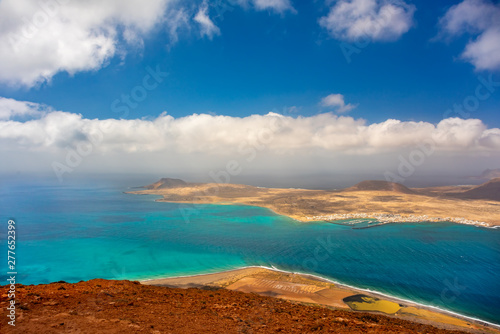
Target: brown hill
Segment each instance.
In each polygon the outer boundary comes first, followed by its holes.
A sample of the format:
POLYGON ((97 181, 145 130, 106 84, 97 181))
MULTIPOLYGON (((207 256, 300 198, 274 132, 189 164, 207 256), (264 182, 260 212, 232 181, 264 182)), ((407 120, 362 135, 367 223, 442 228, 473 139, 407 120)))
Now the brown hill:
POLYGON ((455 195, 457 197, 469 199, 479 199, 500 201, 500 178, 495 178, 485 183, 475 187, 469 190, 455 195))
POLYGON ((172 188, 181 187, 188 185, 188 183, 180 179, 168 178, 163 178, 158 181, 152 184, 145 186, 144 188, 153 190, 160 189, 172 188))
MULTIPOLYGON (((7 319, 3 319, 1 333, 194 333, 391 333, 464 333, 439 328, 383 315, 331 309, 317 306, 308 306, 264 296, 221 289, 213 290, 168 288, 157 286, 142 285, 137 282, 96 279, 91 281, 72 284, 62 282, 43 285, 28 286, 16 285, 16 320, 15 327, 6 324, 7 319)), ((7 306, 7 294, 0 296, 0 305, 4 310, 7 306)), ((4 291, 8 290, 6 286, 1 286, 4 291)))
POLYGON ((487 179, 489 180, 495 178, 500 178, 500 169, 485 169, 479 176, 474 176, 469 178, 472 179, 487 179))
POLYGON ((344 189, 344 191, 389 191, 408 194, 414 194, 415 192, 405 186, 398 183, 391 182, 378 180, 366 180, 368 181, 363 181, 351 187, 344 189))

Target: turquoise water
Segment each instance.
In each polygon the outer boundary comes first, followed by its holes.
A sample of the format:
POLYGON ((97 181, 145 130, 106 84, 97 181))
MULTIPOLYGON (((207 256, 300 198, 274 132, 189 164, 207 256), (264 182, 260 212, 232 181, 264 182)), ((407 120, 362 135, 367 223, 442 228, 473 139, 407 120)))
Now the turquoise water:
MULTIPOLYGON (((178 204, 154 202, 155 197, 124 194, 127 189, 118 187, 29 185, 30 186, 10 185, 4 182, 0 190, 1 248, 7 252, 6 237, 8 219, 15 218, 17 238, 16 261, 19 282, 26 284, 48 283, 61 280, 73 282, 95 278, 122 279, 139 279, 216 272, 245 266, 258 265, 319 275, 343 283, 438 307, 469 316, 500 324, 500 230, 447 223, 391 224, 365 229, 319 222, 306 224, 300 223, 258 207, 217 205, 181 206, 189 215, 189 220, 184 219, 178 204)), ((7 262, 2 260, 0 277, 5 283, 7 262)))

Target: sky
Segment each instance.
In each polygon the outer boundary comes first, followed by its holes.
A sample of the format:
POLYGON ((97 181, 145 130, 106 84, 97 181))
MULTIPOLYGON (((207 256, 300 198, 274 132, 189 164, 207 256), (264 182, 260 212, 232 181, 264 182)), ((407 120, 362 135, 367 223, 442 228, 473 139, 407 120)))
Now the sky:
POLYGON ((0 173, 8 175, 43 171, 60 182, 87 173, 150 173, 163 176, 193 173, 215 181, 224 181, 251 174, 326 174, 371 173, 380 178, 403 183, 416 175, 469 174, 500 167, 500 3, 487 0, 440 1, 400 0, 203 0, 106 0, 0 0, 0 156, 3 162, 0 173))

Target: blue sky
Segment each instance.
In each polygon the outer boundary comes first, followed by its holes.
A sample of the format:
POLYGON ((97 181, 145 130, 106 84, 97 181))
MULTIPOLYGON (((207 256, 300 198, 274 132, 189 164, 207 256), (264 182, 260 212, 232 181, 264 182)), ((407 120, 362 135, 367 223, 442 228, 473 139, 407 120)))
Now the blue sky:
MULTIPOLYGON (((318 23, 319 18, 328 13, 328 6, 322 2, 296 1, 291 3, 297 12, 276 13, 271 10, 257 11, 226 3, 228 7, 215 3, 208 7, 214 23, 220 28, 220 34, 210 39, 201 37, 195 32, 182 32, 178 42, 172 45, 168 34, 158 26, 144 37, 144 48, 138 49, 131 48, 123 61, 116 56, 109 59, 109 64, 93 71, 79 72, 72 76, 64 72, 57 73, 51 81, 32 88, 13 88, 3 84, 0 95, 20 100, 48 104, 56 109, 78 113, 90 118, 119 118, 122 114, 114 112, 110 106, 112 101, 138 84, 146 73, 145 68, 158 66, 169 75, 164 82, 133 110, 127 118, 159 115, 163 110, 176 117, 188 114, 212 112, 225 115, 242 116, 274 110, 280 112, 287 107, 297 106, 299 114, 310 115, 323 111, 318 105, 321 98, 331 93, 343 94, 347 101, 360 105, 349 114, 375 122, 390 118, 439 122, 446 110, 474 92, 478 75, 486 76, 488 71, 475 71, 473 65, 458 58, 464 47, 467 36, 449 41, 433 40, 440 32, 438 21, 455 1, 428 2, 420 1, 411 2, 416 8, 411 29, 394 42, 371 42, 358 53, 352 54, 352 61, 348 64, 342 52, 339 41, 332 37, 318 23)), ((470 116, 482 120, 490 126, 500 126, 500 120, 497 116, 500 94, 495 94, 470 116)))
MULTIPOLYGON (((500 127, 500 86, 480 87, 485 98, 477 99, 477 88, 485 81, 500 82, 500 4, 486 0, 443 1, 379 0, 300 1, 292 0, 241 0, 191 1, 153 0, 147 5, 137 0, 111 1, 105 6, 93 0, 85 2, 45 1, 46 7, 33 1, 3 0, 0 4, 0 16, 5 15, 1 28, 0 75, 0 110, 19 126, 26 126, 31 118, 43 118, 57 110, 87 120, 125 119, 153 121, 165 112, 176 120, 194 114, 223 115, 241 119, 272 112, 292 118, 313 118, 326 113, 334 120, 343 116, 368 127, 395 119, 405 124, 422 123, 435 126, 449 117, 479 120, 485 133, 477 133, 473 143, 483 140, 497 142, 496 128, 500 127), (165 74, 153 89, 143 90, 144 79, 155 68, 165 74), (468 110, 457 113, 454 105, 462 106, 472 102, 468 110), (24 37, 29 24, 36 27, 33 36, 24 37), (123 96, 135 94, 136 98, 127 106, 123 96), (346 58, 345 50, 353 52, 346 58)), ((454 143, 443 143, 443 147, 466 145, 458 137, 454 143)), ((465 132, 471 123, 461 123, 465 132)), ((11 139, 20 143, 16 134, 11 139)))

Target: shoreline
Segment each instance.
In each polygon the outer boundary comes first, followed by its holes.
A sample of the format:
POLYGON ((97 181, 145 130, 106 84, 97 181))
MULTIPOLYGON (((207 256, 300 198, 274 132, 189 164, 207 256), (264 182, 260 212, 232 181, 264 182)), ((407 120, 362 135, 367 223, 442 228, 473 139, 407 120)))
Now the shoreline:
MULTIPOLYGON (((339 220, 355 218, 374 218, 381 222, 450 222, 485 227, 500 226, 499 198, 490 195, 490 185, 486 184, 476 187, 482 196, 465 196, 463 188, 454 186, 446 187, 408 188, 400 184, 384 181, 370 180, 361 182, 351 187, 338 190, 257 187, 243 184, 219 183, 191 183, 176 179, 164 178, 139 190, 125 191, 131 194, 150 194, 163 196, 156 201, 182 204, 188 206, 199 204, 240 204, 267 208, 278 214, 303 222, 326 220, 339 220)), ((500 180, 492 186, 500 186, 500 180)))
MULTIPOLYGON (((369 213, 362 212, 358 213, 351 213, 356 211, 334 214, 321 214, 316 210, 310 214, 305 214, 305 212, 285 210, 281 207, 266 202, 250 200, 250 198, 244 198, 237 200, 220 196, 206 197, 201 196, 196 200, 189 200, 182 198, 171 199, 166 194, 141 192, 127 192, 131 194, 150 194, 163 196, 158 198, 153 201, 195 206, 200 205, 225 205, 248 206, 264 208, 277 215, 286 217, 300 223, 332 223, 354 219, 373 219, 378 222, 377 226, 394 223, 436 223, 443 222, 454 224, 469 225, 474 227, 495 229, 500 228, 496 223, 488 223, 478 220, 446 216, 432 215, 427 215, 423 213, 413 214, 380 212, 376 211, 369 213)), ((316 279, 333 284, 341 288, 353 290, 359 293, 364 293, 408 306, 450 317, 498 331, 500 327, 500 323, 495 323, 472 316, 462 314, 436 306, 429 305, 373 290, 361 288, 340 282, 336 280, 304 272, 293 272, 279 269, 274 267, 270 268, 265 266, 245 266, 218 272, 168 277, 168 279, 185 279, 187 283, 190 278, 194 278, 217 274, 230 274, 235 271, 252 268, 259 268, 289 274, 295 274, 316 279)), ((163 278, 145 278, 141 282, 155 282, 163 278)), ((353 228, 357 224, 352 224, 353 228)))
POLYGON ((326 278, 319 275, 301 272, 293 272, 280 269, 273 266, 272 267, 260 266, 246 266, 233 269, 210 273, 204 273, 191 275, 177 276, 158 278, 143 279, 139 281, 141 284, 156 285, 164 285, 159 282, 167 280, 198 278, 235 273, 243 270, 252 269, 265 269, 269 271, 287 274, 298 275, 302 277, 315 279, 323 282, 333 284, 339 288, 351 290, 355 292, 362 292, 400 304, 406 304, 406 306, 414 307, 416 306, 421 309, 452 317, 464 321, 474 323, 478 325, 499 330, 500 328, 500 324, 493 323, 485 320, 465 315, 452 311, 435 306, 420 303, 369 289, 364 289, 337 281, 333 279, 326 278), (158 284, 150 284, 156 282, 158 284))
POLYGON ((336 214, 317 216, 309 216, 305 217, 310 221, 337 221, 347 219, 374 219, 383 224, 388 223, 409 223, 432 222, 447 222, 489 228, 496 228, 496 226, 492 226, 487 223, 463 218, 451 217, 441 218, 443 217, 430 217, 426 215, 412 215, 390 214, 373 213, 375 214, 354 213, 350 214, 336 214))
MULTIPOLYGON (((177 201, 164 200, 166 198, 161 198, 153 200, 156 202, 160 202, 176 204, 205 205, 233 205, 257 207, 267 209, 277 215, 283 216, 302 223, 315 222, 321 222, 328 223, 354 219, 374 219, 382 225, 392 223, 411 223, 440 222, 445 222, 484 228, 493 229, 500 229, 500 225, 494 225, 487 223, 463 218, 451 217, 444 218, 440 217, 429 217, 426 215, 414 215, 386 214, 377 213, 373 214, 358 213, 340 214, 321 215, 315 216, 306 216, 302 218, 281 213, 272 208, 263 205, 253 204, 248 204, 237 202, 226 201, 222 202, 207 202, 177 201)), ((135 195, 147 195, 160 196, 162 195, 148 194, 139 194, 132 192, 125 192, 123 193, 135 195)))

